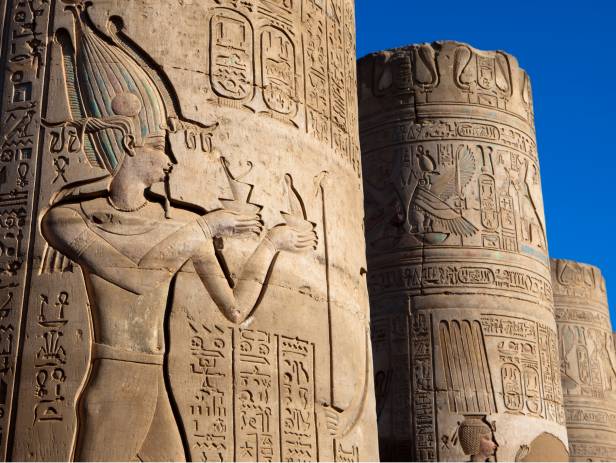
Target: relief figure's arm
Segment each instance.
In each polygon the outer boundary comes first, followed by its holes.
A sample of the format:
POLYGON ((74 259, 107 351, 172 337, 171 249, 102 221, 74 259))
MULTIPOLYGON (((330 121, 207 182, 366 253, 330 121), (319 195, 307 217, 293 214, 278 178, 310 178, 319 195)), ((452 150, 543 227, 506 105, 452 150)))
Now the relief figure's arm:
POLYGON ((88 228, 82 217, 75 211, 67 207, 58 206, 52 208, 44 215, 41 225, 43 235, 51 246, 78 264, 87 272, 94 274, 115 285, 135 294, 142 294, 144 287, 137 275, 133 276, 117 271, 117 267, 136 268, 135 264, 112 247, 88 228), (109 266, 109 258, 113 258, 114 266, 109 266))
POLYGON ((192 260, 196 270, 211 297, 226 317, 234 323, 239 323, 245 320, 253 310, 263 291, 267 276, 278 252, 272 241, 267 237, 263 239, 254 252, 244 265, 243 270, 236 283, 235 288, 231 288, 215 254, 210 227, 204 218, 199 218, 197 222, 205 236, 203 241, 192 260))

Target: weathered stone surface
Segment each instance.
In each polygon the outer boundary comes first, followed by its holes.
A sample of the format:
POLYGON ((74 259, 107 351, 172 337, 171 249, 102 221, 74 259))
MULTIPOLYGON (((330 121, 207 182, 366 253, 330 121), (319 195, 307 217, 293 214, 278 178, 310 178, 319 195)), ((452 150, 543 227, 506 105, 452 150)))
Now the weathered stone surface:
POLYGON ((567 260, 552 259, 552 278, 559 337, 562 381, 571 458, 574 461, 616 461, 616 357, 604 278, 598 268, 567 260))
POLYGON ((376 460, 378 456, 369 331, 357 121, 354 9, 352 0, 179 0, 4 0, 2 6, 3 29, 0 184, 0 358, 1 456, 19 460, 237 460, 376 460))
POLYGON ((533 105, 529 78, 511 55, 501 52, 483 52, 453 41, 411 46, 372 54, 359 61, 360 129, 364 178, 369 274, 380 447, 382 459, 459 461, 484 458, 492 442, 498 461, 550 458, 557 461, 566 459, 566 433, 543 206, 533 118, 533 105), (485 440, 483 448, 465 440, 485 440))

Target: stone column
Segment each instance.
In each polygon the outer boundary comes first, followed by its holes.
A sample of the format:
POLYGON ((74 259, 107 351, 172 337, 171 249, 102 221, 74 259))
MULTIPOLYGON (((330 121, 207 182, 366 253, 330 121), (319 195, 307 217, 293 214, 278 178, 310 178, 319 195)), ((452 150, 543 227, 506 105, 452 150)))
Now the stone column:
POLYGON ((499 461, 552 459, 566 460, 566 439, 556 333, 530 81, 513 56, 502 52, 482 52, 462 43, 439 42, 412 46, 371 54, 359 61, 360 134, 363 159, 368 257, 379 434, 382 459, 434 461, 484 459, 495 453, 499 461))
POLYGON ((607 299, 605 281, 599 268, 567 260, 551 259, 552 278, 560 347, 561 370, 571 461, 616 461, 616 353, 613 342, 613 335, 607 299))
POLYGON ((362 189, 357 118, 354 7, 353 0, 182 0, 5 0, 0 2, 3 28, 0 122, 0 457, 16 460, 191 460, 208 461, 306 460, 349 461, 378 459, 363 231, 362 189))

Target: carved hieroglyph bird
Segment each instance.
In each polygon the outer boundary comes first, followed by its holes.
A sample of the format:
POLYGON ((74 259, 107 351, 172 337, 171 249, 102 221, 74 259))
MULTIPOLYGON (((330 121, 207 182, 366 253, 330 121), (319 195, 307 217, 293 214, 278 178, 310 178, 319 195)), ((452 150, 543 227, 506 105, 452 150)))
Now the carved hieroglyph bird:
POLYGON ((431 232, 436 227, 457 236, 468 237, 474 235, 478 230, 475 226, 449 205, 446 201, 462 190, 471 180, 475 171, 475 160, 469 149, 463 149, 458 155, 457 170, 454 166, 441 172, 436 171, 436 165, 429 153, 418 154, 419 166, 422 172, 423 178, 416 187, 409 206, 410 212, 415 213, 423 217, 423 223, 417 223, 417 231, 422 232, 426 231, 431 232))

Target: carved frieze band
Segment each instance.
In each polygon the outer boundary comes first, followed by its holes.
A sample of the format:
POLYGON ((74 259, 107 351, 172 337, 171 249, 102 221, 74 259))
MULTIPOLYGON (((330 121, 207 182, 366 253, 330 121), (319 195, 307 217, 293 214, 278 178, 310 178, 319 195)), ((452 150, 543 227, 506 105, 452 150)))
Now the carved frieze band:
POLYGON ((444 117, 437 119, 422 119, 420 123, 413 120, 391 122, 387 124, 380 123, 372 126, 368 123, 363 125, 362 136, 362 147, 364 156, 368 156, 379 150, 395 147, 396 145, 414 142, 420 142, 456 140, 471 142, 491 143, 498 146, 500 150, 512 150, 532 161, 537 162, 537 146, 533 135, 529 135, 518 129, 497 121, 482 121, 444 117))
POLYGON ((561 303, 569 305, 573 304, 578 305, 582 308, 590 309, 596 305, 597 311, 606 314, 609 312, 607 302, 606 284, 600 270, 596 267, 571 261, 556 259, 551 259, 551 265, 554 296, 558 298, 561 303))
POLYGON ((371 98, 388 100, 389 109, 410 104, 425 106, 437 104, 464 105, 473 108, 489 108, 504 115, 510 115, 531 127, 535 124, 531 83, 527 74, 519 66, 515 57, 501 51, 493 52, 480 51, 462 43, 444 41, 429 44, 425 43, 377 53, 368 56, 359 62, 359 71, 361 75, 360 102, 371 98))
POLYGON ((551 284, 544 276, 518 267, 512 266, 469 262, 468 264, 458 263, 419 264, 375 269, 373 273, 369 274, 369 286, 372 297, 403 291, 416 292, 427 290, 437 292, 458 289, 468 292, 484 292, 488 291, 506 296, 526 299, 546 306, 549 310, 553 309, 551 284))
POLYGON ((587 458, 586 462, 592 459, 598 459, 608 461, 612 460, 616 454, 616 445, 606 445, 589 442, 574 442, 570 444, 570 449, 571 455, 574 455, 578 458, 587 458))

